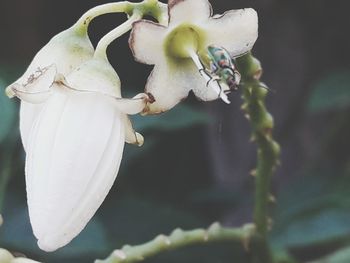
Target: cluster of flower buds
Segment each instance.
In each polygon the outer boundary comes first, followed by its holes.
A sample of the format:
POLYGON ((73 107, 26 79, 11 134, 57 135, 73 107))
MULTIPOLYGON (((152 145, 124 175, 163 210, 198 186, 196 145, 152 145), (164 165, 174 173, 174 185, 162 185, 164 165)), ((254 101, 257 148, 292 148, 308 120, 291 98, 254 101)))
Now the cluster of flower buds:
POLYGON ((169 110, 186 97, 191 90, 200 100, 208 101, 220 98, 229 103, 227 93, 239 84, 239 75, 234 66, 234 58, 248 52, 253 46, 257 38, 258 24, 256 12, 252 9, 232 10, 220 15, 213 15, 210 3, 206 0, 169 0, 168 4, 161 3, 156 0, 146 0, 140 3, 120 2, 98 6, 88 11, 70 28, 52 38, 36 55, 24 75, 6 89, 7 96, 21 99, 20 114, 20 132, 26 155, 26 164, 25 169, 28 205, 31 224, 40 248, 46 251, 53 251, 67 244, 82 231, 106 197, 118 173, 125 142, 141 146, 143 142, 142 135, 134 131, 128 115, 141 113, 145 115, 159 113, 169 110), (145 91, 129 99, 121 97, 121 86, 120 79, 108 60, 106 50, 111 42, 132 29, 129 44, 136 60, 142 63, 156 65, 146 84, 145 91), (125 12, 128 16, 128 20, 103 37, 94 50, 88 35, 88 26, 91 20, 100 15, 112 12, 125 12), (141 19, 146 15, 153 16, 159 23, 141 19))

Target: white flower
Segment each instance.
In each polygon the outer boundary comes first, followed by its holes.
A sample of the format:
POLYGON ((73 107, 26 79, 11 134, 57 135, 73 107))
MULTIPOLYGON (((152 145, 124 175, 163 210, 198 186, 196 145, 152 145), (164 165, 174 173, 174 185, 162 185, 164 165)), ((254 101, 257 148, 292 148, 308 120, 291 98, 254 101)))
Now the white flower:
POLYGON ((247 52, 253 47, 258 35, 258 21, 256 12, 252 9, 231 10, 221 15, 212 16, 212 9, 210 3, 206 0, 170 0, 168 5, 169 13, 169 25, 166 27, 146 20, 135 22, 129 43, 136 60, 143 63, 156 65, 148 80, 146 87, 146 92, 154 101, 148 104, 148 114, 159 113, 170 109, 187 96, 191 89, 199 99, 206 101, 215 100, 220 96, 227 101, 217 84, 208 85, 206 75, 200 73, 202 54, 208 46, 213 45, 225 48, 229 52, 231 57, 236 57, 247 52))
POLYGON ((59 34, 40 50, 23 76, 5 90, 10 97, 16 96, 21 99, 21 135, 26 154, 26 164, 25 168, 28 206, 32 228, 41 249, 49 252, 54 251, 67 244, 82 231, 102 203, 113 184, 118 172, 125 142, 141 146, 144 140, 142 135, 134 131, 130 120, 127 114, 138 114, 145 108, 148 95, 141 93, 131 99, 121 98, 120 81, 118 75, 108 61, 106 50, 111 41, 130 29, 133 22, 140 18, 141 14, 135 13, 126 22, 103 37, 94 50, 87 35, 87 25, 83 19, 83 28, 73 27, 59 34))
POLYGON ((44 100, 42 108, 35 120, 28 139, 26 161, 26 177, 27 195, 30 219, 34 234, 37 238, 39 247, 46 251, 53 251, 69 243, 75 236, 79 234, 94 214, 105 198, 117 175, 122 156, 125 141, 139 145, 143 143, 142 135, 135 133, 126 114, 135 114, 141 112, 145 106, 147 98, 146 94, 140 94, 132 99, 122 99, 120 91, 120 80, 113 68, 106 60, 95 58, 84 63, 65 77, 61 74, 57 74, 54 66, 44 68, 35 79, 35 84, 43 82, 53 82, 51 86, 39 93, 29 93, 25 90, 13 89, 16 96, 28 103, 44 100))
POLYGON ((11 97, 15 95, 15 90, 23 91, 29 93, 33 93, 42 96, 36 96, 36 99, 29 103, 22 100, 20 110, 20 129, 22 141, 25 151, 27 147, 27 143, 30 131, 35 119, 43 106, 43 101, 47 96, 48 88, 52 85, 55 74, 47 74, 38 81, 38 77, 42 75, 43 71, 47 70, 50 66, 54 66, 58 73, 65 75, 69 74, 82 63, 93 57, 94 49, 87 35, 76 31, 77 30, 73 27, 60 33, 51 39, 48 44, 43 47, 36 55, 26 71, 21 77, 6 89, 7 94, 11 97))

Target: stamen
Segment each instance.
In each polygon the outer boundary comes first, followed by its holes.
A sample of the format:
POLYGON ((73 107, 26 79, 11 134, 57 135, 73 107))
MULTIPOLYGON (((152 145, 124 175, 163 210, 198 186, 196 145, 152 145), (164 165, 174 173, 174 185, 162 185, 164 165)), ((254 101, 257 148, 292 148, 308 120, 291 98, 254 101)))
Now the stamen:
POLYGON ((227 96, 223 91, 222 87, 220 85, 218 80, 213 79, 213 78, 205 69, 198 56, 195 51, 191 50, 189 50, 189 54, 199 71, 199 72, 206 82, 208 87, 212 88, 225 103, 230 104, 230 102, 227 96))

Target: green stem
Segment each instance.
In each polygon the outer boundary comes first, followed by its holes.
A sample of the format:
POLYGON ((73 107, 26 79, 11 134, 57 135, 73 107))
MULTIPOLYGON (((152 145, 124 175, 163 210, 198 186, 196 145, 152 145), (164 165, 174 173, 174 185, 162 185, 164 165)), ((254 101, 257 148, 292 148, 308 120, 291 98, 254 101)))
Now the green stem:
POLYGON ((252 139, 257 145, 257 167, 254 173, 256 178, 255 183, 255 193, 254 222, 257 229, 257 233, 260 237, 257 250, 260 257, 256 262, 272 262, 272 258, 267 240, 267 236, 269 227, 269 223, 268 208, 270 200, 270 189, 271 179, 279 160, 280 147, 274 140, 272 136, 272 132, 274 124, 272 117, 265 107, 265 98, 268 92, 267 87, 259 80, 261 76, 262 70, 260 63, 250 53, 237 59, 237 66, 242 75, 243 89, 243 98, 244 102, 242 108, 246 115, 252 126, 252 139))
POLYGON ((142 14, 137 13, 136 11, 128 20, 107 34, 99 41, 95 51, 94 57, 97 58, 108 60, 107 53, 107 49, 110 44, 116 39, 127 32, 132 28, 132 24, 136 21, 142 18, 142 14))
POLYGON ((41 263, 37 261, 36 261, 26 258, 15 258, 8 250, 1 248, 0 249, 0 262, 3 263, 16 263, 14 262, 23 263, 41 263))
POLYGON ((221 227, 217 222, 207 229, 199 229, 188 231, 184 231, 180 229, 174 230, 169 236, 161 235, 158 236, 153 240, 141 245, 133 246, 125 246, 119 250, 115 250, 106 260, 96 260, 95 263, 130 263, 139 262, 162 252, 172 250, 183 247, 198 244, 203 244, 211 242, 226 241, 241 241, 245 248, 247 248, 251 239, 254 237, 255 230, 255 226, 251 224, 248 224, 240 228, 227 228, 221 227))
POLYGON ((112 13, 125 13, 131 16, 135 11, 143 15, 149 15, 153 17, 158 20, 160 24, 166 25, 168 21, 167 9, 167 5, 162 3, 157 0, 145 0, 139 3, 134 3, 126 1, 110 3, 97 6, 87 11, 73 26, 77 33, 82 34, 82 35, 87 34, 88 27, 91 21, 95 18, 102 15, 112 13))
POLYGON ((3 212, 3 208, 5 199, 6 191, 10 179, 11 171, 11 161, 12 157, 13 157, 11 153, 9 153, 4 156, 3 157, 1 166, 2 168, 0 172, 0 213, 3 212))
POLYGON ((91 21, 98 16, 110 13, 118 13, 122 12, 122 13, 126 12, 126 11, 131 3, 126 1, 122 1, 124 2, 118 2, 105 4, 94 7, 86 12, 82 16, 76 23, 73 27, 75 27, 78 31, 82 32, 86 32, 91 21))

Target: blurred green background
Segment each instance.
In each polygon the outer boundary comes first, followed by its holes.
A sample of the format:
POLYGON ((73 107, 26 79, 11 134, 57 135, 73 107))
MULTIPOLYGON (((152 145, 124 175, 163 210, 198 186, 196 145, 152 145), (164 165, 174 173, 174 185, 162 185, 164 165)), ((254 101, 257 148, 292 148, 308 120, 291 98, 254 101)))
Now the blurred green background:
MULTIPOLYGON (((228 226, 238 226, 252 219, 253 178, 249 174, 255 163, 255 146, 249 142, 250 128, 240 109, 241 100, 239 91, 230 95, 231 105, 225 105, 221 102, 201 103, 192 97, 168 113, 152 117, 134 117, 135 128, 145 135, 145 145, 141 148, 127 145, 117 180, 106 200, 86 229, 68 246, 54 253, 43 253, 38 249, 30 228, 26 204, 24 174, 24 154, 18 132, 18 100, 8 100, 3 93, 4 88, 22 74, 34 55, 51 37, 73 24, 81 14, 89 8, 109 1, 73 0, 2 0, 0 4, 0 165, 0 208, 5 221, 0 230, 0 246, 44 262, 91 262, 96 258, 104 258, 114 249, 126 244, 138 244, 149 240, 159 233, 168 233, 176 227, 187 229, 207 226, 214 221, 219 221, 228 226)), ((265 73, 262 79, 275 91, 269 94, 267 104, 276 121, 275 135, 282 147, 282 162, 273 181, 273 192, 278 202, 272 207, 273 227, 270 237, 275 250, 287 250, 301 263, 323 258, 320 262, 341 263, 350 262, 350 173, 350 71, 349 2, 345 0, 306 0, 302 1, 284 0, 214 0, 214 13, 221 13, 228 9, 254 7, 259 12, 259 38, 253 52, 262 61, 265 73)), ((241 244, 224 243, 169 252, 148 261, 174 263, 201 262, 205 263, 250 262, 250 253, 244 251, 241 244)), ((130 96, 142 91, 151 67, 134 62, 125 36, 114 43, 109 50, 110 58, 121 78, 123 93, 130 96)), ((125 19, 124 15, 107 15, 92 22, 90 36, 95 44, 106 33, 125 19)))

